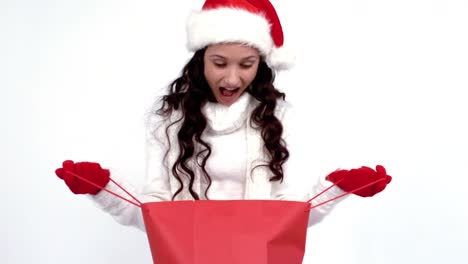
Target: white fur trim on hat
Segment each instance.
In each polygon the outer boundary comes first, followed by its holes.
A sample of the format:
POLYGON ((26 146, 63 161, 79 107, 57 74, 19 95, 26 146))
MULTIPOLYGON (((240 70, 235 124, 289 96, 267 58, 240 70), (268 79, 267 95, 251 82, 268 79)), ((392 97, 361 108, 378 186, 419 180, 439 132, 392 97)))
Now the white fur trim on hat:
POLYGON ((276 47, 272 38, 270 26, 268 19, 261 14, 256 14, 240 8, 218 8, 199 11, 193 11, 187 19, 187 47, 189 51, 195 52, 212 44, 223 43, 243 43, 249 45, 258 49, 260 53, 265 59, 266 63, 272 68, 276 70, 283 70, 293 68, 295 57, 292 51, 283 46, 276 47))
POLYGON ((252 13, 242 9, 230 8, 213 9, 198 11, 194 11, 189 17, 187 21, 187 48, 191 51, 196 51, 211 44, 221 43, 238 42, 250 45, 258 49, 263 56, 268 56, 273 48, 273 41, 270 34, 270 26, 267 19, 261 15, 252 13))

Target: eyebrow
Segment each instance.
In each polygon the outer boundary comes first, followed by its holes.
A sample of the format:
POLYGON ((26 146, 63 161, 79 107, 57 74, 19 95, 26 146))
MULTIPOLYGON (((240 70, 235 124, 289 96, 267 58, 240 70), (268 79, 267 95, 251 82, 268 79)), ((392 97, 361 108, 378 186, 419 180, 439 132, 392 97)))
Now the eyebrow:
MULTIPOLYGON (((220 59, 227 59, 226 57, 219 55, 213 54, 215 55, 210 55, 209 58, 220 59)), ((241 59, 242 61, 246 60, 255 59, 258 57, 254 55, 251 56, 249 56, 241 59)))

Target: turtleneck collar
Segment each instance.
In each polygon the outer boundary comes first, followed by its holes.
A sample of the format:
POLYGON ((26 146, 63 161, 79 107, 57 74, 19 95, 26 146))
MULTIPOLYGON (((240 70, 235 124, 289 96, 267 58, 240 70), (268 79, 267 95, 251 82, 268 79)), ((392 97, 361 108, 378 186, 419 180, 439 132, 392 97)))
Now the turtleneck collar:
POLYGON ((245 91, 239 98, 236 102, 229 106, 226 106, 216 102, 207 102, 202 108, 202 112, 205 116, 207 120, 207 128, 211 132, 217 134, 225 134, 230 133, 242 127, 247 119, 248 109, 249 102, 252 96, 245 91))

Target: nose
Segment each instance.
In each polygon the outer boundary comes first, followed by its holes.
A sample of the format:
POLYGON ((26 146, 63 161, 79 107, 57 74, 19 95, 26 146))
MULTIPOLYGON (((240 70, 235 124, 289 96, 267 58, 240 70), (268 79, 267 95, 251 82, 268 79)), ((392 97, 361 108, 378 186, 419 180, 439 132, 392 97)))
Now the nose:
POLYGON ((237 68, 236 70, 236 67, 232 67, 228 69, 227 70, 227 71, 224 82, 225 82, 225 86, 232 88, 241 86, 241 77, 239 72, 237 68))

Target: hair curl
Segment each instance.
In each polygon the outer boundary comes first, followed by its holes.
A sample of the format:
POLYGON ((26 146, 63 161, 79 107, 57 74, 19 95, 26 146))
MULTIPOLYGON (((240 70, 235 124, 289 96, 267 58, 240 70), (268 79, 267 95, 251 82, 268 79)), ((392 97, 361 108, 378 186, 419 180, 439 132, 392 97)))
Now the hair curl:
MULTIPOLYGON (((180 153, 171 170, 173 175, 181 185, 173 195, 172 200, 184 189, 182 175, 189 178, 189 191, 195 200, 199 200, 200 196, 193 189, 195 174, 189 163, 194 157, 208 182, 205 192, 205 198, 212 181, 205 167, 207 161, 211 154, 211 145, 202 139, 202 134, 207 125, 207 121, 201 110, 204 103, 208 101, 216 101, 214 96, 205 78, 204 71, 204 56, 206 48, 196 52, 187 64, 183 68, 181 76, 174 80, 168 87, 168 94, 162 97, 162 106, 154 113, 168 118, 174 111, 181 111, 182 117, 169 125, 166 130, 167 137, 169 127, 182 121, 177 137, 180 153), (195 143, 202 145, 202 150, 195 154, 195 143)), ((269 163, 261 166, 268 166, 273 174, 269 181, 283 181, 283 166, 289 156, 289 152, 282 138, 283 126, 274 114, 278 99, 285 99, 285 94, 277 90, 273 84, 275 77, 274 72, 261 59, 256 76, 246 91, 260 102, 251 115, 251 122, 261 128, 261 135, 264 142, 264 146, 270 158, 269 163)), ((170 151, 170 145, 165 155, 170 151)))

